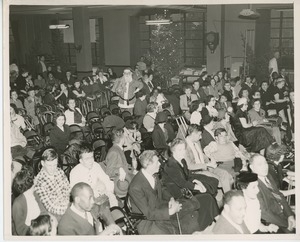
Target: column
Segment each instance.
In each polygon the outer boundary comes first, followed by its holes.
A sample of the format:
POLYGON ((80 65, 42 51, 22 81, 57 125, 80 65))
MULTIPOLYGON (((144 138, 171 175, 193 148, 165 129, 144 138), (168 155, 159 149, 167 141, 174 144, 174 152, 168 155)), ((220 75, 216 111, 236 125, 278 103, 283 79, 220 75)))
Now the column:
POLYGON ((81 50, 79 51, 76 50, 76 56, 77 70, 78 78, 82 78, 82 77, 87 75, 90 74, 92 67, 92 58, 90 38, 90 33, 89 16, 88 9, 85 7, 76 7, 72 8, 73 17, 74 35, 74 42, 77 47, 81 45, 81 50))
POLYGON ((221 66, 221 52, 220 45, 223 40, 222 41, 221 30, 221 5, 208 5, 207 8, 207 30, 205 31, 209 32, 211 31, 219 33, 219 44, 216 49, 214 53, 211 53, 211 52, 207 46, 206 45, 207 61, 207 70, 209 74, 215 73, 220 70, 221 66))

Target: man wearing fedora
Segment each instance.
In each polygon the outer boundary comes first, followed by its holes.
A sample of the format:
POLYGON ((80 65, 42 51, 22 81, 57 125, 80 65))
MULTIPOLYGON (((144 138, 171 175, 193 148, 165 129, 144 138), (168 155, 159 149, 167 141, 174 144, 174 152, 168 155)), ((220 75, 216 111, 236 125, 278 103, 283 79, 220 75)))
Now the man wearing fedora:
POLYGON ((130 184, 128 193, 132 208, 132 212, 142 214, 147 218, 140 221, 137 226, 139 234, 175 234, 176 230, 171 220, 171 216, 180 211, 182 206, 179 202, 175 201, 167 191, 163 189, 161 183, 155 175, 159 170, 160 164, 159 159, 155 151, 151 150, 147 150, 142 153, 140 157, 140 161, 142 168, 135 176, 130 184))
POLYGON ((110 180, 109 176, 106 174, 98 163, 94 161, 94 154, 90 147, 86 143, 80 147, 79 154, 79 161, 80 163, 73 168, 70 173, 70 183, 71 187, 72 187, 79 182, 84 182, 91 186, 93 190, 96 200, 103 202, 108 199, 111 207, 118 206, 118 201, 114 193, 114 182, 110 180))
POLYGON ((127 110, 128 111, 132 113, 133 113, 133 110, 136 99, 135 94, 143 88, 143 83, 137 80, 135 76, 133 76, 133 71, 129 68, 125 68, 122 77, 117 79, 112 89, 113 93, 114 92, 120 97, 118 105, 121 109, 123 111, 127 110))

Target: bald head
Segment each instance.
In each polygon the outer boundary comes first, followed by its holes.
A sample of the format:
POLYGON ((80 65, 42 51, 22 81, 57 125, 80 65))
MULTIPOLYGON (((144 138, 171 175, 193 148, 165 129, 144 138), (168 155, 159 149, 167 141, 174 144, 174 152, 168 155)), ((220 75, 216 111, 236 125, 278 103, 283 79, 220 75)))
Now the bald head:
POLYGON ((88 184, 81 182, 79 183, 78 183, 72 188, 71 193, 72 201, 74 205, 79 211, 86 212, 91 211, 92 208, 95 202, 94 199, 94 194, 92 189, 88 184))
POLYGON ((84 190, 92 190, 90 186, 91 185, 87 185, 89 184, 82 182, 78 182, 80 183, 75 184, 72 189, 71 191, 71 195, 72 201, 75 201, 75 198, 81 196, 81 194, 82 194, 84 190))

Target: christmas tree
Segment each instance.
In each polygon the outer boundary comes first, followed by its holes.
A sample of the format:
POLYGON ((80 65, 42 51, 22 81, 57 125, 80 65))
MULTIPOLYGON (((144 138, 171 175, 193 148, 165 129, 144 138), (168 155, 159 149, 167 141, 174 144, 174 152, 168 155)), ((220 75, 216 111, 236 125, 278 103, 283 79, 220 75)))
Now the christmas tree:
POLYGON ((168 85, 172 77, 178 75, 184 65, 182 56, 183 40, 179 30, 179 24, 173 23, 169 25, 160 25, 154 26, 151 35, 150 44, 151 42, 150 49, 146 57, 149 61, 155 64, 161 82, 164 87, 168 85))

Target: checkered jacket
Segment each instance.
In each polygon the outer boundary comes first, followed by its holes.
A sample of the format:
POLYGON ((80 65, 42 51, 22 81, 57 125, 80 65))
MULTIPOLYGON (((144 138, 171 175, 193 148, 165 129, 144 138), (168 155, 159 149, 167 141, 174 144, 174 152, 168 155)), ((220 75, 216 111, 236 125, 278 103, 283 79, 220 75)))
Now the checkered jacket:
POLYGON ((35 179, 34 184, 34 190, 39 196, 42 203, 45 207, 47 211, 55 215, 63 215, 67 209, 69 205, 69 201, 70 191, 71 190, 69 182, 64 172, 58 167, 53 177, 49 176, 45 170, 43 169, 39 172, 35 179))

